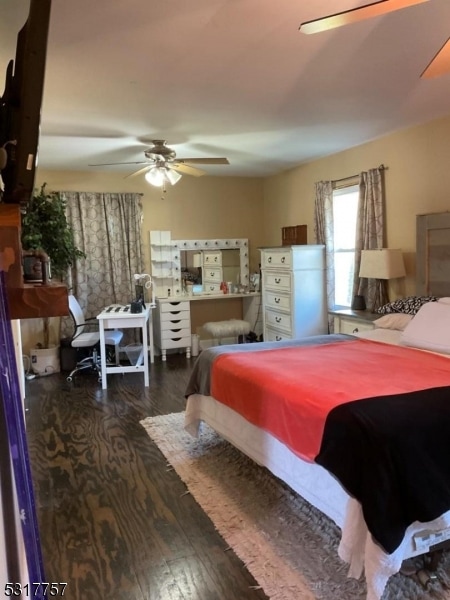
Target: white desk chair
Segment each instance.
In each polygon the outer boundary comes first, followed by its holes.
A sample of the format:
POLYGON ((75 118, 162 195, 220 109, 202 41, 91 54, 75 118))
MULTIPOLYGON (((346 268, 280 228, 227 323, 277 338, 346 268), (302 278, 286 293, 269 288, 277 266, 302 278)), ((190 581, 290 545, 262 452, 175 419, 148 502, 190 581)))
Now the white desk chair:
MULTIPOLYGON (((73 295, 68 295, 69 306, 69 310, 74 321, 75 328, 73 336, 71 340, 71 347, 78 349, 91 349, 91 354, 78 362, 76 366, 67 377, 67 381, 72 381, 75 374, 80 371, 88 369, 93 370, 98 374, 98 381, 101 381, 101 368, 99 352, 99 347, 100 335, 98 328, 98 323, 97 318, 85 319, 81 306, 73 295), (92 324, 97 325, 97 330, 93 331, 84 331, 85 327, 92 324)), ((105 333, 105 345, 114 346, 115 363, 119 365, 119 344, 123 336, 123 332, 118 330, 107 330, 105 333)))

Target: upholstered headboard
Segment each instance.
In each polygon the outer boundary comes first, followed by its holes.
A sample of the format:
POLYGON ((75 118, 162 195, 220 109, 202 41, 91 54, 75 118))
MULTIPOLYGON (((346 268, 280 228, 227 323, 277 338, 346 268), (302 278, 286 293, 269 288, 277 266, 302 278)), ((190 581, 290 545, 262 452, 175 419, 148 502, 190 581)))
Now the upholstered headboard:
POLYGON ((432 295, 441 297, 450 295, 450 212, 418 215, 416 221, 416 282, 417 296, 432 295))

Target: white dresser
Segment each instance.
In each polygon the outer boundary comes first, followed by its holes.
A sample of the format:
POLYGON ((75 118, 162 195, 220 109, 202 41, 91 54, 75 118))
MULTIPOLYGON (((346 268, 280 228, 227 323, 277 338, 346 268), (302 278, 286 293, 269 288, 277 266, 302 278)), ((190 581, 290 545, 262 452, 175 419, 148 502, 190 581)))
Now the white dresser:
POLYGON ((299 245, 261 249, 262 296, 263 314, 263 331, 264 341, 278 341, 328 333, 326 290, 325 267, 325 247, 321 245, 299 245))
POLYGON ((172 300, 169 298, 157 298, 154 313, 154 344, 161 351, 162 361, 166 361, 166 354, 168 349, 175 349, 180 348, 185 349, 187 358, 190 358, 191 348, 191 331, 190 304, 188 300, 172 300))
POLYGON ((239 250, 230 249, 223 252, 222 250, 208 250, 202 252, 202 266, 203 288, 206 293, 220 293, 220 285, 222 281, 231 282, 234 284, 239 283, 240 267, 240 255, 239 250))

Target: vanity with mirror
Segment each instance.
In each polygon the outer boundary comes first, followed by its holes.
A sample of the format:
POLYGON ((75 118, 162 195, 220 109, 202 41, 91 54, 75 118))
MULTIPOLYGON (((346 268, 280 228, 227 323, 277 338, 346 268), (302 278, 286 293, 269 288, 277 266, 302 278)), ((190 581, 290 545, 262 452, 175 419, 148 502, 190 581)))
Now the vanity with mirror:
POLYGON ((196 293, 212 295, 221 293, 220 286, 222 281, 231 282, 233 286, 237 286, 237 291, 247 291, 249 287, 249 265, 248 240, 240 238, 234 239, 180 240, 171 240, 171 231, 150 231, 151 274, 155 287, 155 293, 158 298, 176 297, 188 295, 191 290, 187 289, 186 281, 190 281, 197 286, 196 293))
POLYGON ((156 298, 156 309, 154 313, 154 325, 155 347, 161 351, 164 361, 167 350, 178 348, 185 349, 187 356, 190 356, 191 339, 192 334, 199 334, 203 340, 202 324, 208 321, 235 318, 248 320, 252 330, 259 335, 262 330, 259 291, 253 289, 249 271, 249 251, 247 239, 171 240, 171 231, 150 231, 151 272, 156 298))

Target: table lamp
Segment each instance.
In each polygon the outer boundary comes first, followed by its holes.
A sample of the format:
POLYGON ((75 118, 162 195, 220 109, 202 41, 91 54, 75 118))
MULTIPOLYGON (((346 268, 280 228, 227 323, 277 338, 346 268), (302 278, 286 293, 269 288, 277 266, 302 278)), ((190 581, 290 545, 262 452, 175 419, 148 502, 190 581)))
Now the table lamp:
POLYGON ((200 253, 194 253, 193 256, 193 267, 197 269, 197 277, 198 279, 202 279, 202 254, 200 253))
POLYGON ((403 277, 406 275, 404 265, 402 251, 399 249, 381 248, 383 249, 361 250, 361 258, 359 276, 361 278, 370 278, 376 280, 376 290, 374 300, 373 311, 389 302, 388 286, 387 284, 388 280, 403 277))

